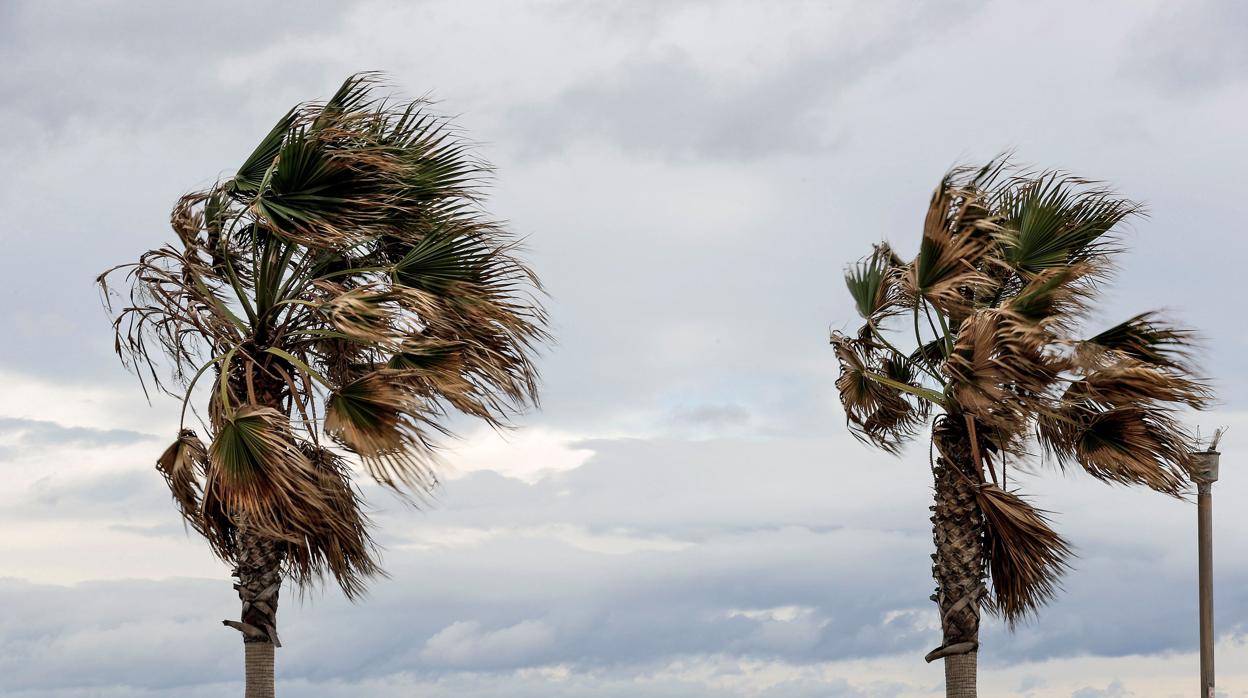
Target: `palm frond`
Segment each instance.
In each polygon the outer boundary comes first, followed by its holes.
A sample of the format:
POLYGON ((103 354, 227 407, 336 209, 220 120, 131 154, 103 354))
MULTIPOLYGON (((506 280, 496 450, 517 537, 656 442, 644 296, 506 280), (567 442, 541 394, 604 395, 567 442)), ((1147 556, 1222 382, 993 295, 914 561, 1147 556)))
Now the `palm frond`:
POLYGON ((183 429, 179 434, 178 439, 164 451, 157 461, 156 467, 165 479, 180 512, 187 523, 198 530, 199 526, 200 503, 203 495, 202 488, 202 480, 208 468, 208 451, 193 429, 183 429))
MULTIPOLYGON (((1190 351, 1195 339, 1194 333, 1171 326, 1163 321, 1153 312, 1145 312, 1105 330, 1079 343, 1076 347, 1076 355, 1084 366, 1094 366, 1103 362, 1107 353, 1126 356, 1142 362, 1187 373, 1191 372, 1190 351)), ((1111 362, 1117 358, 1110 357, 1111 362)))
POLYGON ((437 483, 433 447, 421 424, 437 427, 430 419, 433 408, 408 389, 403 372, 382 368, 337 389, 330 398, 326 409, 325 432, 362 459, 370 475, 380 483, 397 490, 404 484, 418 493, 429 492, 437 483))
POLYGON ((1035 176, 1017 177, 995 196, 1002 213, 1000 230, 997 234, 1002 250, 1002 258, 1019 273, 1029 275, 1108 255, 1114 250, 1114 241, 1110 232, 1128 217, 1140 213, 1140 206, 1090 182, 1057 172, 1050 172, 1035 176))
POLYGON ((405 321, 399 301, 399 296, 390 289, 371 286, 363 286, 349 289, 326 282, 319 287, 333 295, 321 306, 333 328, 360 343, 388 348, 398 348, 406 333, 401 325, 405 321))
POLYGON ((1208 406, 1213 396, 1209 387, 1202 382, 1171 370, 1132 361, 1122 361, 1092 371, 1070 385, 1064 399, 1077 403, 1088 402, 1110 407, 1121 407, 1164 403, 1183 404, 1196 409, 1202 409, 1208 406))
POLYGON ((317 528, 285 547, 287 576, 301 586, 306 586, 315 581, 320 581, 326 570, 350 600, 363 595, 368 580, 384 574, 377 562, 377 551, 369 533, 371 523, 364 512, 364 503, 359 493, 351 484, 349 464, 330 450, 303 442, 300 449, 311 465, 316 476, 325 512, 313 522, 317 528))
POLYGON ((1068 570, 1072 551, 1068 543, 1053 530, 1044 512, 1035 508, 1017 495, 992 484, 984 484, 977 489, 976 499, 986 523, 985 551, 993 587, 992 610, 1012 625, 1032 614, 1056 595, 1062 575, 1068 570))
MULTIPOLYGON (((1069 331, 1084 315, 1093 290, 1088 282, 1100 273, 1099 269, 1091 263, 1080 263, 1071 265, 1042 270, 1034 275, 1014 294, 1006 300, 1002 309, 1020 323, 1048 331, 1056 330, 1069 331)), ((1051 335, 1045 343, 1049 343, 1055 335, 1051 335)))
POLYGON ((292 109, 283 116, 262 139, 240 167, 227 186, 227 192, 242 195, 258 193, 266 175, 269 171, 282 148, 285 139, 297 121, 298 116, 296 110, 292 109))
POLYGON ((997 228, 995 216, 985 205, 984 195, 975 184, 978 173, 967 182, 968 170, 956 169, 946 175, 933 193, 925 219, 919 253, 901 277, 901 289, 904 295, 915 300, 921 298, 946 315, 960 316, 966 312, 977 291, 991 285, 992 278, 985 272, 984 263, 992 245, 991 235, 997 228))
POLYGON ((931 402, 911 396, 897 386, 909 386, 917 391, 924 390, 913 383, 914 377, 908 364, 900 357, 882 357, 871 353, 865 343, 835 333, 831 339, 840 363, 840 375, 836 383, 851 432, 857 438, 865 439, 894 454, 919 431, 929 415, 931 402))
POLYGON ((209 450, 210 468, 205 489, 213 490, 214 498, 221 503, 235 527, 244 526, 276 539, 292 542, 315 531, 319 525, 318 520, 325 512, 325 503, 311 464, 298 446, 285 415, 272 408, 253 405, 245 405, 223 417, 209 450))
POLYGON ((1165 408, 1129 406, 1100 408, 1090 404, 1066 403, 1052 413, 1039 417, 1037 433, 1042 447, 1063 467, 1079 466, 1093 476, 1107 482, 1143 485, 1162 493, 1178 496, 1184 492, 1188 482, 1191 436, 1178 422, 1174 414, 1165 408))
POLYGON ((904 265, 887 244, 877 244, 870 256, 851 266, 845 273, 846 284, 861 317, 869 321, 877 321, 888 314, 900 311, 896 290, 896 276, 895 271, 904 265))

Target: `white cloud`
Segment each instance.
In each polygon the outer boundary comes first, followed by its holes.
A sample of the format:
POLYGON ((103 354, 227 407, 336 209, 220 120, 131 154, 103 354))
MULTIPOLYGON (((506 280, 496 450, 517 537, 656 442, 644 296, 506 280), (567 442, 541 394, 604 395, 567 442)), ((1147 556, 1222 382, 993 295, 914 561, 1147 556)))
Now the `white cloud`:
POLYGON ((570 470, 580 466, 593 455, 593 450, 578 445, 582 438, 573 434, 537 427, 523 427, 515 430, 501 431, 486 427, 478 429, 461 440, 448 442, 443 451, 442 460, 447 467, 447 476, 454 478, 478 471, 492 471, 527 482, 532 482, 554 473, 570 470))
POLYGON ((439 631, 425 643, 422 656, 429 660, 449 666, 523 662, 552 646, 556 638, 554 629, 541 621, 526 620, 514 625, 492 630, 482 628, 480 623, 473 621, 456 622, 439 631))

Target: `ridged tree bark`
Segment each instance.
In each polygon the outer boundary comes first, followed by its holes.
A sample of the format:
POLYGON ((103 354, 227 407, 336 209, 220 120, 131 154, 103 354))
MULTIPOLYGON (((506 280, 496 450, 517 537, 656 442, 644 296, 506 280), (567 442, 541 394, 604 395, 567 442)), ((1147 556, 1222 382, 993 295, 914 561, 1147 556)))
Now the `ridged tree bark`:
POLYGON ((947 698, 976 698, 976 670, 981 601, 985 593, 986 567, 984 553, 985 522, 975 496, 980 476, 978 469, 974 466, 968 433, 952 418, 938 420, 934 428, 933 438, 941 455, 934 465, 935 499, 931 520, 936 551, 933 555, 933 576, 937 584, 937 591, 931 598, 937 602, 941 616, 943 645, 927 655, 927 661, 944 658, 947 698))
MULTIPOLYGON (((237 580, 235 585, 241 604, 240 622, 222 621, 226 625, 241 631, 243 637, 245 670, 245 698, 275 698, 275 648, 282 646, 277 631, 277 612, 282 579, 283 545, 278 541, 248 531, 244 522, 237 532, 236 566, 233 573, 237 580)), ((246 376, 231 375, 231 384, 242 394, 249 390, 259 404, 281 410, 285 386, 268 375, 252 376, 249 387, 246 376)))
POLYGON ((224 621, 225 625, 238 629, 243 635, 245 658, 245 698, 275 698, 274 665, 274 648, 280 647, 276 618, 281 580, 281 549, 278 542, 241 530, 238 537, 238 561, 233 575, 239 580, 235 585, 241 602, 241 621, 224 621))

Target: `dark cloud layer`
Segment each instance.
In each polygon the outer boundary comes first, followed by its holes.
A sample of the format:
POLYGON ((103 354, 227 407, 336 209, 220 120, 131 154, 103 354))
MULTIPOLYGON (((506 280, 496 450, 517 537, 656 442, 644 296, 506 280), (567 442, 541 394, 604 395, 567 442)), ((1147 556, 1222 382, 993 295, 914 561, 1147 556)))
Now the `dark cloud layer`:
MULTIPOLYGON (((900 461, 865 452, 847 437, 833 441, 596 441, 596 456, 579 468, 529 484, 484 471, 451 481, 435 509, 421 513, 378 499, 390 579, 377 582, 365 604, 350 605, 331 590, 283 606, 282 676, 292 690, 307 685, 326 697, 373 680, 402 696, 405 680, 441 696, 458 686, 474 695, 492 695, 519 673, 530 672, 519 694, 575 695, 594 676, 595 696, 621 695, 628 678, 669 670, 671 662, 773 662, 798 668, 854 659, 918 658, 938 642, 928 574, 927 482, 922 453, 900 461), (537 671, 543 667, 582 677, 566 685, 537 671)), ((0 621, 0 667, 10 690, 75 691, 123 684, 159 695, 188 695, 233 678, 237 638, 216 623, 233 612, 233 593, 222 579, 96 582, 65 587, 8 581, 0 586, 0 604, 21 609, 0 621), (80 668, 70 674, 55 669, 70 660, 80 668)), ((1179 501, 1049 475, 1020 483, 1043 505, 1057 511, 1058 523, 1079 548, 1079 559, 1058 602, 1011 635, 995 622, 987 626, 982 661, 989 672, 1016 662, 1068 657, 1149 655, 1192 650, 1194 599, 1174 592, 1191 586, 1191 550, 1175 551, 1174 539, 1186 539, 1191 509, 1179 501)), ((1232 582, 1248 572, 1248 561, 1230 551, 1219 563, 1221 633, 1241 637, 1248 622, 1248 599, 1232 582)), ((100 498, 124 505, 131 515, 175 517, 163 494, 127 475, 117 475, 118 486, 99 485, 100 498)), ((836 676, 816 682, 796 677, 758 696, 815 696, 838 690, 836 676)), ((681 680, 636 689, 639 696, 689 695, 697 670, 681 680)), ((1219 492, 1229 501, 1241 495, 1243 479, 1233 478, 1219 492)), ((1228 541, 1244 533, 1238 520, 1221 523, 1228 541)))

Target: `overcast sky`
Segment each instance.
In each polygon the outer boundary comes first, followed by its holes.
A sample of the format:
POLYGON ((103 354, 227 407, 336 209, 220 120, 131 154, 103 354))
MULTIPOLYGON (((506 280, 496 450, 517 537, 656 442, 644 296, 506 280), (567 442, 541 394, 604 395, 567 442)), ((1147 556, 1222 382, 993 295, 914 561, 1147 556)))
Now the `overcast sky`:
MULTIPOLYGON (((941 668, 920 658, 941 641, 931 593, 928 454, 922 446, 890 458, 852 440, 836 399, 828 329, 854 326, 841 269, 883 238, 912 255, 929 193, 947 167, 1014 149, 1020 161, 1106 180, 1150 209, 1125 235, 1130 249, 1095 321, 1106 324, 1161 307, 1206 338, 1201 360, 1222 400, 1201 426, 1231 425, 1217 489, 1219 686, 1228 696, 1248 696, 1248 512, 1247 398, 1243 190, 1248 178, 1248 5, 1234 0, 1079 2, 321 2, 0 2, 0 279, 5 285, 0 360, 0 696, 16 698, 197 698, 238 692, 242 643, 218 621, 238 614, 226 567, 183 530, 152 462, 177 433, 174 402, 146 404, 135 380, 117 365, 93 276, 171 238, 167 213, 177 197, 231 171, 293 102, 326 97, 353 71, 384 70, 395 94, 434 97, 498 168, 488 209, 528 239, 528 258, 548 287, 557 343, 542 359, 544 405, 505 438, 472 428, 446 458, 451 476, 433 508, 417 512, 373 491, 390 578, 353 606, 332 590, 283 603, 278 691, 303 697, 803 698, 940 696, 941 668)), ((1062 597, 1013 634, 990 621, 980 655, 985 696, 1189 696, 1195 683, 1194 506, 1039 467, 1019 484, 1053 515, 1080 554, 1062 597)))

